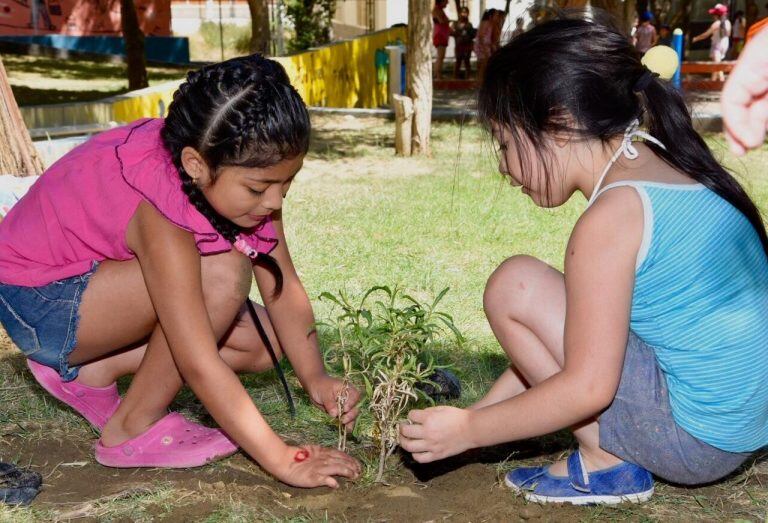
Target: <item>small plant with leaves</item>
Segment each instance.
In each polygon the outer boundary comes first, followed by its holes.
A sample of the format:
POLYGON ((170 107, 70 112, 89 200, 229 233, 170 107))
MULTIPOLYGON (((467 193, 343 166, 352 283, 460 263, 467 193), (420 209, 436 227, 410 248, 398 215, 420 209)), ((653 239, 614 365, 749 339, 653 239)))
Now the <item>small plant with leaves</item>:
MULTIPOLYGON (((370 289, 354 304, 344 291, 337 294, 323 293, 320 298, 333 302, 341 312, 330 326, 337 332, 339 342, 332 347, 331 354, 343 367, 344 392, 338 398, 340 413, 347 398, 345 393, 353 382, 362 381, 366 391, 365 401, 373 419, 370 435, 378 445, 378 463, 376 481, 382 483, 386 462, 398 446, 398 425, 403 419, 409 407, 420 400, 431 401, 417 386, 428 382, 437 367, 427 350, 446 332, 452 334, 460 344, 463 340, 450 315, 436 308, 447 292, 447 288, 440 292, 431 303, 423 303, 396 287, 377 286, 370 289)), ((346 449, 347 432, 339 421, 339 449, 346 449)))

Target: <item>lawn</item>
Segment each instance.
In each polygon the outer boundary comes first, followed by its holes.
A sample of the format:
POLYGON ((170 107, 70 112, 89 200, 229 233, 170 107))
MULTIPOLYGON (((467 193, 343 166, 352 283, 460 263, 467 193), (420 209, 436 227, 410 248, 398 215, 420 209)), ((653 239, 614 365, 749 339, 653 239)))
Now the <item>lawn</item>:
MULTIPOLYGON (((126 65, 122 63, 101 62, 86 60, 75 60, 8 54, 3 54, 2 61, 8 74, 12 90, 19 106, 31 105, 91 101, 128 92, 126 65)), ((183 78, 189 67, 156 67, 152 66, 147 68, 149 83, 153 85, 183 78)))
MULTIPOLYGON (((399 285, 424 300, 447 286, 451 288, 442 305, 468 339, 462 348, 450 343, 433 353, 441 363, 453 365, 465 388, 457 405, 469 404, 482 393, 507 364, 482 315, 482 292, 489 273, 508 256, 522 253, 534 255, 561 269, 567 234, 586 204, 580 197, 555 210, 539 210, 518 190, 510 189, 496 172, 494 156, 478 127, 439 123, 433 128, 434 157, 409 159, 393 157, 393 126, 388 122, 347 118, 316 118, 312 150, 286 201, 285 218, 293 258, 321 320, 334 316, 330 305, 317 299, 321 292, 343 290, 354 296, 374 285, 399 285)), ((193 471, 109 470, 94 463, 90 446, 96 436, 78 416, 61 407, 34 385, 17 350, 0 353, 0 457, 34 467, 46 477, 46 488, 30 509, 0 509, 0 519, 27 521, 77 518, 146 520, 163 517, 173 520, 228 521, 390 520, 398 521, 450 519, 459 521, 536 520, 765 520, 768 506, 768 464, 760 459, 723 483, 689 490, 658 482, 656 496, 646 505, 609 508, 544 507, 526 503, 503 487, 498 478, 511 467, 559 457, 572 443, 564 433, 477 452, 432 467, 391 465, 389 485, 372 485, 369 479, 343 486, 340 491, 292 489, 273 480, 242 455, 193 471)), ((255 402, 279 432, 293 441, 335 442, 336 430, 326 417, 311 407, 286 365, 298 404, 298 418, 291 420, 273 372, 243 379, 255 402)), ((764 206, 768 205, 768 147, 738 161, 726 154, 721 135, 708 136, 709 144, 740 174, 755 198, 764 206)), ((182 392, 174 407, 205 420, 203 409, 189 392, 182 392)), ((352 443, 352 452, 366 458, 365 442, 352 443)), ((332 341, 324 332, 324 346, 332 341)))

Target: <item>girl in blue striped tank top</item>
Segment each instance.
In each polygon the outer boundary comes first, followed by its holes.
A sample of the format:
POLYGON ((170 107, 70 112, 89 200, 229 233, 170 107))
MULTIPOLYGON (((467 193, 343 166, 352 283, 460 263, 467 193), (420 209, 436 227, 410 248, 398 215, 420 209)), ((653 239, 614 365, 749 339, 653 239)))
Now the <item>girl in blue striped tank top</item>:
POLYGON ((506 484, 534 502, 609 503, 646 501, 653 493, 653 476, 675 483, 692 485, 716 481, 737 469, 757 450, 768 444, 768 245, 768 238, 758 210, 739 183, 719 164, 692 125, 690 116, 676 88, 645 67, 626 36, 596 21, 564 18, 545 23, 513 40, 491 58, 479 94, 479 113, 499 145, 500 171, 540 207, 558 207, 580 191, 590 202, 569 237, 563 273, 530 256, 515 256, 502 263, 488 281, 483 301, 489 323, 511 364, 481 400, 465 410, 443 406, 409 412, 410 423, 401 427, 402 446, 420 462, 430 462, 473 448, 528 438, 571 427, 579 447, 565 460, 546 467, 517 468, 506 475, 506 484))

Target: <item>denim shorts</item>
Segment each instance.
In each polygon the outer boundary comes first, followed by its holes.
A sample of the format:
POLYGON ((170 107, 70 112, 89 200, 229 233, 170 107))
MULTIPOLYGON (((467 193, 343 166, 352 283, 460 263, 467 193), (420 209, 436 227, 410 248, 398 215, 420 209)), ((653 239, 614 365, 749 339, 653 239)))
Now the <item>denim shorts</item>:
POLYGON ((653 348, 642 341, 634 333, 630 332, 620 384, 613 402, 599 418, 600 447, 626 461, 643 467, 662 479, 676 484, 693 485, 707 483, 720 479, 734 471, 750 457, 751 453, 733 453, 716 448, 690 435, 674 421, 670 405, 666 379, 657 364, 653 348))
POLYGON ((64 381, 72 381, 77 377, 79 366, 69 366, 69 356, 76 346, 76 336, 79 318, 79 309, 82 296, 89 281, 96 269, 98 263, 94 263, 92 269, 87 273, 57 281, 38 287, 29 287, 6 284, 0 284, 0 321, 12 340, 26 356, 36 362, 57 370, 64 381))

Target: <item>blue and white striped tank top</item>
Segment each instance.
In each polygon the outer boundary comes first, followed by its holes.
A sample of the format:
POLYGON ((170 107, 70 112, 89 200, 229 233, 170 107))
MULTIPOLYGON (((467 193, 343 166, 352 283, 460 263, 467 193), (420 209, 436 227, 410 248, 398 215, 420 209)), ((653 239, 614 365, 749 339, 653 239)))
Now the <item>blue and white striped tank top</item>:
POLYGON ((633 186, 643 201, 645 227, 637 262, 631 314, 631 329, 645 342, 654 348, 658 363, 667 380, 673 417, 681 427, 695 437, 719 449, 735 452, 753 451, 768 444, 768 263, 758 235, 745 216, 729 203, 702 185, 664 184, 640 181, 623 181, 606 186, 599 193, 618 186, 633 186))

